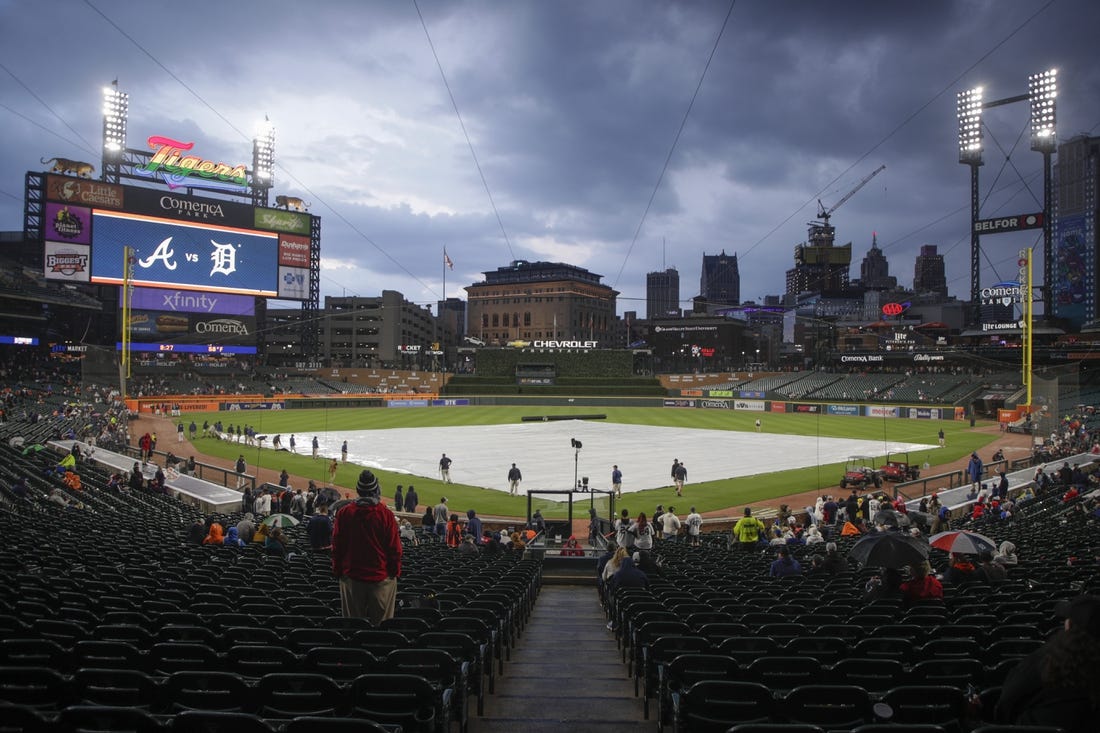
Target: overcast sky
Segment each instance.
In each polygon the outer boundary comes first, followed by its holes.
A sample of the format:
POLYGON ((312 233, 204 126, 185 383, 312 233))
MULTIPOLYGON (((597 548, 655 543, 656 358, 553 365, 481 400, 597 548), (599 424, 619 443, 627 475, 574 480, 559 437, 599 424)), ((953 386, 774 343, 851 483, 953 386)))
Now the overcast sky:
MULTIPOLYGON (((233 163, 251 163, 251 138, 264 114, 276 125, 276 194, 300 195, 322 219, 322 295, 378 295, 383 288, 401 290, 412 302, 431 303, 443 295, 443 247, 456 265, 446 276, 446 294, 465 297, 462 287, 514 259, 562 261, 588 268, 621 292, 619 310, 645 311, 645 272, 676 266, 685 302, 698 293, 702 254, 738 254, 743 301, 779 293, 820 198, 829 207, 881 164, 888 167, 833 214, 838 243, 853 242, 853 279, 875 233, 901 285, 912 286, 914 256, 922 244, 936 244, 946 256, 950 294, 969 297, 969 174, 957 161, 956 92, 982 84, 988 100, 1025 94, 1029 73, 1059 68, 1058 133, 1061 140, 1100 130, 1100 4, 1091 0, 921 1, 738 1, 666 2, 639 0, 349 0, 170 3, 148 0, 0 0, 0 121, 0 230, 21 229, 24 174, 54 155, 100 163, 101 88, 115 78, 130 98, 128 146, 141 149, 151 134, 196 141, 196 154, 233 163)), ((1028 150, 1028 105, 1015 103, 987 113, 982 216, 1041 211, 1041 156, 1028 150)), ((1013 278, 1017 248, 1041 242, 1033 232, 985 237, 982 284, 1013 278)))

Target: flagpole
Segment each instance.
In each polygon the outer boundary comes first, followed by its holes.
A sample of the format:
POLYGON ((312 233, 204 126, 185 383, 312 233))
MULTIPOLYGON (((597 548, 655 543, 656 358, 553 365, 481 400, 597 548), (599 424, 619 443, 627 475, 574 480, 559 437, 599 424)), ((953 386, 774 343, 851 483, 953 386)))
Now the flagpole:
POLYGON ((442 288, 443 292, 441 305, 437 310, 437 319, 439 320, 441 337, 439 346, 442 353, 440 359, 442 370, 445 373, 445 352, 446 348, 445 339, 445 332, 444 309, 446 305, 447 298, 446 293, 446 275, 448 258, 445 246, 443 248, 442 279, 442 288))

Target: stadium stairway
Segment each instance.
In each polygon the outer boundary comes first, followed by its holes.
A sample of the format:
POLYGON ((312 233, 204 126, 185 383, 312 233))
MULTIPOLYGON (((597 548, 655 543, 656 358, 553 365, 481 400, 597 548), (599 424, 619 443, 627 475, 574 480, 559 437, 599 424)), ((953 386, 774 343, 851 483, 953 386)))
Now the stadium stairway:
POLYGON ((486 698, 485 715, 470 718, 470 733, 514 733, 517 729, 529 733, 605 731, 652 731, 657 727, 654 720, 644 721, 641 699, 634 696, 633 683, 623 663, 613 635, 605 628, 606 620, 597 594, 591 586, 549 585, 542 588, 530 619, 507 664, 507 674, 497 679, 496 693, 486 698))

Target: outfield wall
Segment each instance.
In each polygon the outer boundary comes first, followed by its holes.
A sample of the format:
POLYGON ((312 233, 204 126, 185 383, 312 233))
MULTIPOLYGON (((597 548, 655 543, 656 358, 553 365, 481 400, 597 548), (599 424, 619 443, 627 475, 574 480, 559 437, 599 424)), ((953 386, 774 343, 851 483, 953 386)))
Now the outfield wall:
POLYGON ((895 418, 937 420, 961 420, 965 418, 965 409, 951 405, 900 405, 845 403, 823 403, 740 398, 730 398, 731 391, 726 390, 711 390, 703 397, 679 397, 663 399, 663 406, 671 408, 724 409, 761 413, 821 414, 881 418, 895 418))
POLYGON ((965 408, 951 405, 904 405, 786 401, 733 397, 731 390, 702 390, 704 396, 648 397, 485 395, 442 398, 435 394, 390 394, 280 395, 276 398, 260 395, 207 396, 199 397, 193 395, 161 396, 127 401, 128 408, 136 412, 155 412, 163 406, 172 406, 171 414, 194 412, 299 409, 387 408, 486 406, 567 407, 663 407, 673 409, 714 409, 756 413, 762 418, 767 414, 834 415, 886 419, 967 420, 965 408))

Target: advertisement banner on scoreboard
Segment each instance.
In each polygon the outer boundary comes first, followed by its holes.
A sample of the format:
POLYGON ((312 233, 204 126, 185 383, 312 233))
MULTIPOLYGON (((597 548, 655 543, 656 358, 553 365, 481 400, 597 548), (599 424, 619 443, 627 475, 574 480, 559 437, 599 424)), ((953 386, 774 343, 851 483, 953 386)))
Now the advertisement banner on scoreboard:
POLYGON ((179 222, 132 214, 96 211, 93 215, 92 282, 118 284, 123 283, 123 250, 128 244, 134 251, 133 285, 168 288, 179 288, 267 296, 278 295, 277 234, 188 222, 179 222))
POLYGON ((55 203, 45 203, 45 239, 54 241, 90 244, 91 240, 91 209, 86 207, 55 203))
MULTIPOLYGON (((229 294, 139 287, 132 289, 130 305, 133 310, 158 310, 168 312, 215 314, 239 316, 255 316, 255 297, 229 294)), ((119 306, 123 305, 123 295, 120 289, 119 306)))
POLYGON ((278 262, 280 266, 306 268, 310 267, 310 241, 309 237, 285 234, 279 234, 279 251, 278 262))
POLYGON ((227 316, 166 311, 132 310, 130 317, 130 338, 137 341, 167 341, 181 343, 216 343, 240 345, 255 344, 256 321, 252 316, 227 316))
POLYGON ((124 205, 124 186, 91 180, 82 180, 64 176, 46 175, 46 200, 63 202, 97 208, 121 209, 124 205))
POLYGON ((282 299, 303 300, 308 299, 309 270, 305 268, 299 268, 280 266, 278 270, 278 297, 282 299))
POLYGON ((72 282, 89 282, 90 274, 90 249, 88 245, 76 244, 65 242, 46 241, 44 245, 44 278, 51 280, 64 280, 72 282))
POLYGON ((254 213, 254 224, 256 228, 309 236, 311 232, 311 220, 309 214, 300 213, 283 210, 266 208, 255 208, 254 213))
POLYGON ((254 226, 254 209, 251 205, 224 200, 199 197, 157 189, 132 186, 125 186, 126 209, 141 214, 170 219, 192 221, 249 229, 254 226))

